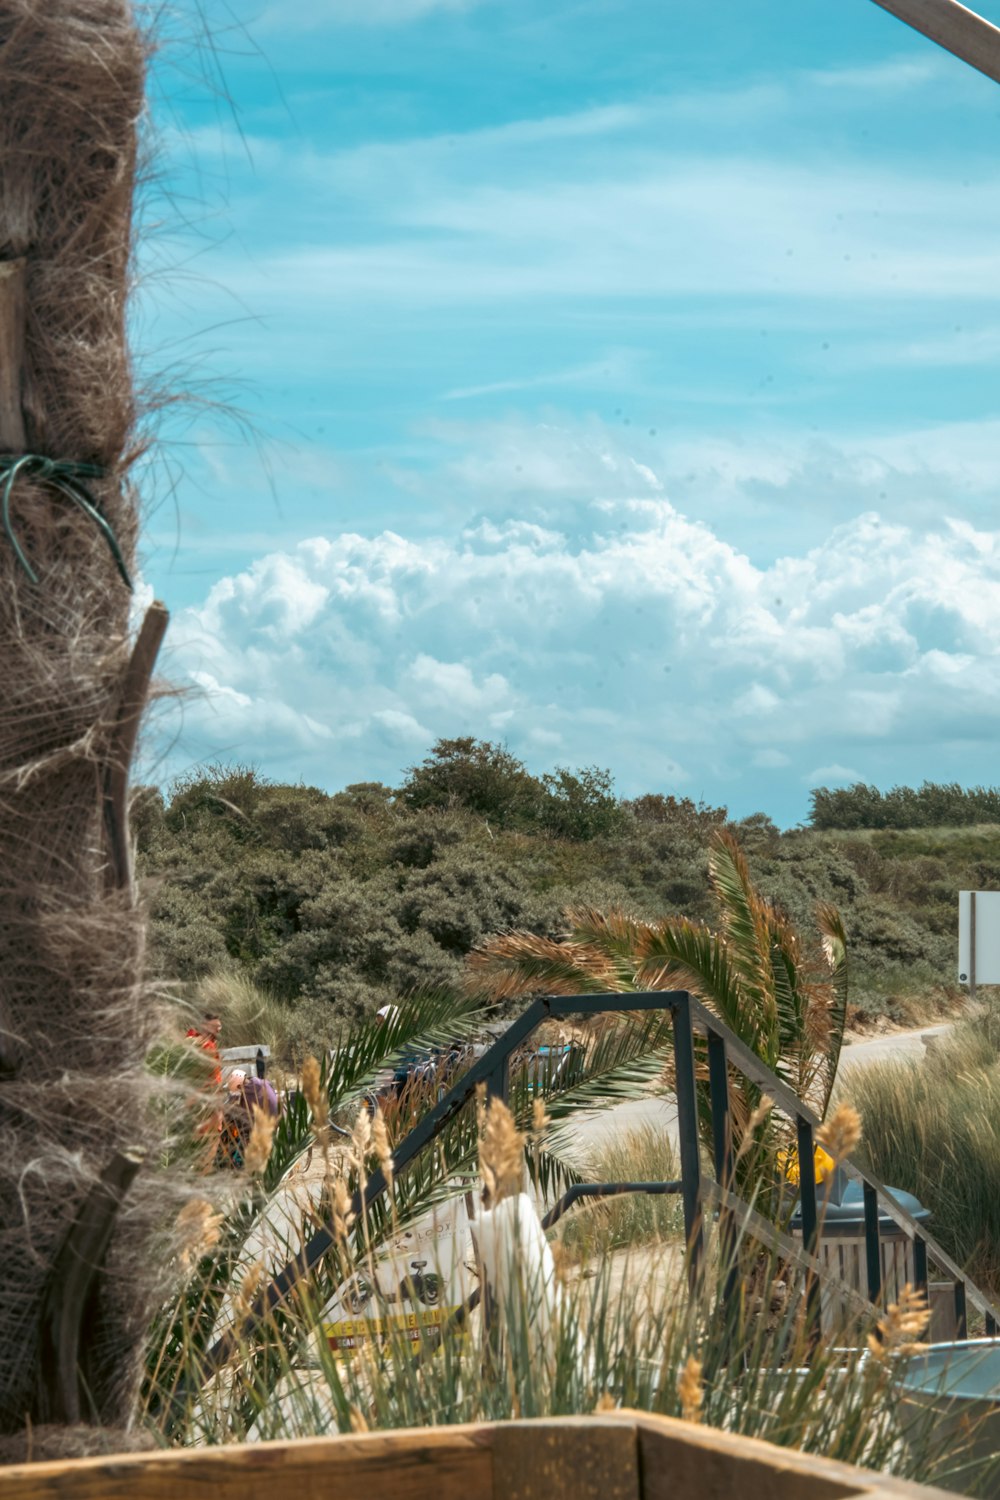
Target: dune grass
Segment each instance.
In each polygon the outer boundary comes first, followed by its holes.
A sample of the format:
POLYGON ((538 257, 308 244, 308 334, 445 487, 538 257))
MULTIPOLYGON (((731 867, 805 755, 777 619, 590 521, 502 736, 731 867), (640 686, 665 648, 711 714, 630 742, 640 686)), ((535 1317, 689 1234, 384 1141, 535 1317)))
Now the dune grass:
MULTIPOLYGON (((690 1292, 684 1276, 650 1275, 648 1238, 672 1233, 675 1207, 634 1200, 621 1200, 596 1232, 605 1246, 629 1245, 626 1255, 597 1254, 592 1277, 566 1277, 519 1258, 486 1320, 481 1305, 415 1349, 397 1301, 378 1293, 369 1310, 383 1321, 380 1332, 348 1351, 330 1348, 323 1319, 344 1283, 361 1275, 377 1288, 379 1258, 404 1227, 438 1204, 471 1192, 464 1162, 488 1139, 485 1109, 479 1119, 458 1119, 418 1185, 397 1178, 384 1215, 347 1220, 350 1193, 385 1156, 389 1146, 361 1113, 348 1152, 329 1158, 329 1176, 318 1186, 336 1227, 335 1246, 282 1306, 253 1324, 245 1321, 265 1269, 250 1246, 247 1205, 217 1227, 193 1268, 184 1300, 191 1313, 172 1320, 158 1351, 152 1350, 145 1420, 160 1441, 184 1446, 567 1414, 626 1407, 674 1416, 840 1460, 972 1493, 982 1482, 964 1442, 927 1412, 910 1418, 902 1407, 898 1375, 917 1327, 890 1309, 881 1319, 882 1337, 874 1347, 845 1350, 842 1329, 813 1344, 806 1324, 805 1276, 784 1251, 739 1232, 731 1254, 747 1277, 738 1296, 726 1296, 721 1236, 709 1232, 707 1273, 690 1292), (231 1354, 209 1379, 204 1364, 205 1345, 227 1324, 235 1331, 231 1354)), ((610 1178, 663 1178, 675 1170, 670 1148, 657 1133, 641 1131, 595 1152, 593 1165, 610 1178)), ((315 1207, 303 1205, 300 1230, 286 1213, 281 1256, 293 1252, 315 1220, 315 1207)), ((246 1188, 261 1209, 284 1193, 280 1168, 246 1188)), ((506 1137, 524 1169, 523 1142, 510 1118, 506 1137)), ((311 1117, 322 1143, 326 1106, 320 1096, 311 1117)), ((542 1129, 528 1151, 528 1166, 545 1136, 542 1129)))
POLYGON ((222 1048, 267 1044, 275 1061, 295 1068, 305 1056, 329 1043, 334 1036, 317 1036, 314 1018, 307 1008, 297 1008, 278 1000, 263 987, 254 983, 245 971, 234 969, 219 969, 198 981, 192 1000, 196 1013, 209 1009, 217 1010, 223 1023, 221 1042, 222 1048))
POLYGON ((844 1090, 861 1113, 864 1127, 862 1154, 882 1181, 915 1194, 934 1213, 929 1225, 934 1235, 984 1289, 1000 1296, 1000 1013, 996 1011, 965 1020, 933 1045, 925 1059, 878 1064, 852 1073, 844 1090))
MULTIPOLYGON (((741 1237, 733 1252, 743 1264, 754 1262, 758 1287, 790 1286, 776 1319, 761 1316, 759 1301, 750 1295, 722 1298, 723 1268, 717 1264, 691 1296, 685 1286, 651 1278, 641 1255, 622 1275, 609 1256, 600 1257, 594 1279, 538 1284, 522 1266, 486 1324, 479 1308, 414 1355, 414 1347, 389 1305, 371 1308, 391 1326, 350 1352, 331 1350, 322 1330, 330 1285, 365 1271, 373 1281, 377 1249, 365 1249, 362 1227, 341 1241, 340 1264, 312 1277, 292 1303, 246 1338, 168 1436, 186 1446, 386 1429, 595 1412, 624 1407, 677 1417, 928 1483, 976 1493, 984 1475, 972 1466, 966 1445, 928 1412, 912 1418, 903 1412, 897 1378, 913 1329, 891 1312, 880 1321, 885 1336, 875 1357, 864 1348, 845 1352, 834 1336, 812 1345, 804 1320, 804 1280, 781 1255, 741 1237)), ((210 1284, 214 1262, 208 1260, 197 1273, 210 1284)))
MULTIPOLYGON (((578 1206, 560 1225, 558 1239, 570 1256, 583 1259, 683 1236, 683 1216, 679 1197, 630 1194, 578 1206)), ((586 1158, 585 1180, 595 1182, 656 1182, 676 1180, 680 1174, 678 1158, 667 1134, 648 1124, 625 1131, 598 1145, 586 1158)))

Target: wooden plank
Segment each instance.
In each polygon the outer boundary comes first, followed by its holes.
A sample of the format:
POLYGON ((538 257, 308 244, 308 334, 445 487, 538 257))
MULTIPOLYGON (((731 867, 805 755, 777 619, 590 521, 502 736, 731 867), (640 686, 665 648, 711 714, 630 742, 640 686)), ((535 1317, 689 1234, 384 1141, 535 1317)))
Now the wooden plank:
POLYGON ((22 404, 22 390, 26 301, 25 281, 26 260, 20 259, 0 261, 0 454, 23 454, 26 440, 22 404))
POLYGON ((680 1495, 705 1500, 838 1500, 852 1496, 880 1500, 946 1500, 946 1492, 909 1483, 818 1456, 776 1446, 761 1440, 728 1433, 679 1420, 633 1412, 624 1414, 637 1424, 641 1500, 677 1500, 680 1495))
POLYGON ((149 1500, 243 1500, 256 1493, 297 1500, 339 1500, 354 1493, 371 1500, 488 1500, 492 1492, 492 1461, 488 1429, 454 1427, 336 1437, 287 1443, 277 1442, 61 1462, 0 1467, 1 1500, 149 1500))
POLYGON ((882 8, 995 81, 1000 82, 1000 29, 955 0, 873 0, 882 8))
POLYGON ((640 1500, 636 1426, 632 1419, 590 1417, 586 1418, 502 1423, 493 1430, 493 1500, 640 1500))

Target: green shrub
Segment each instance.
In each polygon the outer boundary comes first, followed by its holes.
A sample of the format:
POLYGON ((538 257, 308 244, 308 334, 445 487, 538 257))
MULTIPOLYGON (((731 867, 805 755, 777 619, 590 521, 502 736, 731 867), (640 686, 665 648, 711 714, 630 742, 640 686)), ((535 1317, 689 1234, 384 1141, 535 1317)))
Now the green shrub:
POLYGON ((233 968, 290 1005, 310 1005, 314 1025, 328 1007, 340 1018, 362 1014, 415 986, 454 983, 466 952, 485 935, 512 927, 554 936, 565 906, 619 907, 649 921, 674 914, 702 922, 712 916, 706 850, 713 830, 729 826, 747 851, 761 892, 804 925, 818 901, 837 905, 848 932, 854 998, 861 1013, 911 1019, 956 999, 952 975, 957 889, 1000 887, 1000 830, 986 826, 778 830, 763 813, 730 824, 726 809, 656 792, 619 802, 609 773, 595 768, 534 776, 504 747, 469 737, 439 742, 396 792, 381 783, 357 783, 331 796, 315 787, 273 784, 248 767, 215 767, 176 785, 167 803, 156 789, 139 788, 134 799, 138 863, 152 917, 151 945, 155 970, 166 979, 196 980, 219 967, 233 968))
POLYGON ((1000 788, 979 786, 966 789, 957 783, 943 784, 924 782, 920 789, 896 786, 883 793, 876 787, 859 783, 843 788, 818 788, 811 792, 810 824, 815 828, 829 829, 950 827, 987 822, 1000 823, 1000 788))

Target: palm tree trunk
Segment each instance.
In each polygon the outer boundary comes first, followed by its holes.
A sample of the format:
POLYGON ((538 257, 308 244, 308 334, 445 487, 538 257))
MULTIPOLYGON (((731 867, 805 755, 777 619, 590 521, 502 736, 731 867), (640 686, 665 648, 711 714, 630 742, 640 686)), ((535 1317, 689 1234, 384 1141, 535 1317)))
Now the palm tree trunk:
POLYGON ((130 668, 130 593, 122 573, 131 571, 137 525, 133 496, 125 481, 134 414, 125 325, 137 128, 143 105, 145 52, 127 0, 0 0, 0 455, 33 455, 87 469, 7 472, 7 527, 0 527, 0 1364, 0 1450, 12 1457, 25 1424, 35 1426, 34 1456, 72 1450, 65 1433, 74 1423, 122 1430, 133 1409, 149 1290, 150 1202, 132 1176, 151 1139, 144 1075, 151 1011, 142 983, 143 930, 129 871, 125 788, 134 735, 165 614, 152 613, 130 668), (94 1279, 81 1246, 102 1265, 94 1279), (83 473, 84 493, 65 483, 83 473), (106 527, 121 550, 117 566, 106 527), (97 516, 78 502, 86 494, 97 516))

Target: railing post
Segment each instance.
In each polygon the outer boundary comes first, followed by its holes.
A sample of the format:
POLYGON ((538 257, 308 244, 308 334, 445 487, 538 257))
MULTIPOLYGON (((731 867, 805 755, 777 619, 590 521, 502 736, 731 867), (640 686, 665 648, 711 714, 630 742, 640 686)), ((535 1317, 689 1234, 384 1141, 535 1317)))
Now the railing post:
POLYGON ((928 1293, 928 1270, 926 1241, 921 1234, 915 1234, 913 1241, 914 1263, 914 1289, 918 1292, 922 1291, 926 1297, 928 1293))
POLYGON ((866 1181, 863 1187, 864 1203, 866 1263, 868 1292, 869 1300, 876 1305, 880 1303, 882 1292, 882 1276, 879 1213, 877 1190, 866 1181))
POLYGON ((677 1000, 673 1012, 674 1053, 685 1233, 688 1251, 688 1278, 693 1292, 700 1278, 703 1254, 702 1198, 699 1149, 698 1112, 690 997, 686 993, 677 1000))
POLYGON ((713 1031, 708 1032, 708 1058, 712 1119, 714 1164, 717 1180, 724 1189, 732 1190, 732 1138, 727 1058, 724 1039, 713 1031))
MULTIPOLYGON (((810 1121, 797 1115, 797 1146, 803 1247, 806 1254, 814 1258, 818 1256, 819 1242, 813 1130, 810 1121)), ((808 1336, 810 1343, 817 1342, 821 1332, 821 1298, 819 1280, 815 1271, 810 1267, 807 1271, 806 1287, 808 1336)))
POLYGON ((960 1280, 955 1282, 954 1289, 954 1304, 956 1324, 956 1337, 960 1340, 968 1339, 968 1331, 965 1283, 960 1280))
MULTIPOLYGON (((725 1193, 734 1191, 733 1175, 732 1130, 728 1062, 724 1038, 712 1030, 708 1031, 708 1060, 713 1136, 713 1150, 716 1179, 725 1193)), ((725 1268, 723 1303, 727 1310, 737 1289, 739 1274, 735 1253, 736 1244, 732 1211, 722 1202, 719 1209, 720 1264, 725 1268)))
POLYGON ((498 1059, 496 1065, 486 1079, 487 1094, 490 1098, 497 1097, 507 1104, 509 1098, 510 1076, 510 1052, 498 1059))

